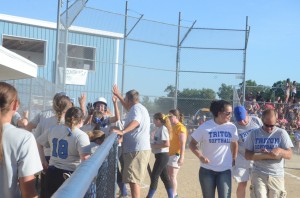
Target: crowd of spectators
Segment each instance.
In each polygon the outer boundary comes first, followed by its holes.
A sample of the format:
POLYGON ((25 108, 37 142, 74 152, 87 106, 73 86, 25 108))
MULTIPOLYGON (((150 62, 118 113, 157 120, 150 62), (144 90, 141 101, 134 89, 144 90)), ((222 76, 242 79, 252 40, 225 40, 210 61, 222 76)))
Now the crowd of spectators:
POLYGON ((282 99, 279 97, 273 102, 270 101, 272 100, 265 101, 261 100, 257 100, 257 98, 253 98, 252 100, 246 99, 245 106, 246 110, 248 111, 249 115, 255 115, 261 118, 263 110, 270 108, 272 109, 276 109, 277 113, 278 113, 278 117, 276 125, 286 130, 291 134, 296 130, 300 129, 300 103, 298 98, 294 97, 290 98, 288 101, 288 103, 284 103, 282 99))

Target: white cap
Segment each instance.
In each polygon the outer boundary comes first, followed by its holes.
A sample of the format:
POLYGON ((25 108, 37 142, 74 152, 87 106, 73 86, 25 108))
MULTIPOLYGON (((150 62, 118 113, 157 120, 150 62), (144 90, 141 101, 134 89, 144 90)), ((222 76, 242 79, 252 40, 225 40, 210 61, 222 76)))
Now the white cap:
POLYGON ((94 107, 96 103, 102 103, 106 105, 107 105, 107 100, 103 97, 98 97, 100 98, 96 98, 95 103, 94 101, 93 105, 94 107))

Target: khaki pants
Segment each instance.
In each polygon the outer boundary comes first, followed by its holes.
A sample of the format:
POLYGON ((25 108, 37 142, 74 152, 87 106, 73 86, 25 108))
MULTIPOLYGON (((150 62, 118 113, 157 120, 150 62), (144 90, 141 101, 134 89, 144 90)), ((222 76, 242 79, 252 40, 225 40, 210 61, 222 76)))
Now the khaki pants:
POLYGON ((276 177, 259 174, 255 172, 253 173, 252 174, 250 190, 250 194, 251 198, 285 198, 287 195, 284 185, 284 177, 276 177))

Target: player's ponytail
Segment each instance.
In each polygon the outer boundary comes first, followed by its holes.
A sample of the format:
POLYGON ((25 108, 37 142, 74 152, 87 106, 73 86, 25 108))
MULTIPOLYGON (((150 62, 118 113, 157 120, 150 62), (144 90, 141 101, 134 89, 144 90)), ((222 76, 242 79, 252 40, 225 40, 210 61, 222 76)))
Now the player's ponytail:
POLYGON ((70 107, 65 114, 65 125, 68 127, 69 133, 68 135, 71 136, 71 134, 75 127, 76 126, 81 123, 84 117, 83 110, 82 112, 81 108, 75 107, 70 107))
POLYGON ((11 85, 7 83, 3 82, 0 82, 0 163, 3 159, 3 129, 2 116, 7 114, 11 109, 10 110, 10 106, 14 101, 17 102, 18 96, 16 89, 11 85))
POLYGON ((53 108, 57 116, 57 124, 59 124, 61 123, 61 119, 62 117, 69 108, 72 107, 72 103, 69 97, 64 95, 60 95, 60 96, 54 98, 53 103, 53 108))

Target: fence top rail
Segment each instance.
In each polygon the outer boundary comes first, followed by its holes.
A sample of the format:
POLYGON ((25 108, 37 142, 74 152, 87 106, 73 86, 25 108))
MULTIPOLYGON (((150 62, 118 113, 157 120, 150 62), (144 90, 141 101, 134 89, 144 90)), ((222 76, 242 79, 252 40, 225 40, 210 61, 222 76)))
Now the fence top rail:
POLYGON ((104 141, 104 142, 89 159, 81 163, 74 173, 72 174, 70 178, 66 180, 53 196, 53 198, 68 197, 84 197, 85 194, 89 188, 90 185, 93 180, 97 175, 99 169, 107 156, 115 141, 117 137, 117 134, 113 133, 104 141), (80 188, 79 189, 78 184, 80 184, 80 188))
MULTIPOLYGON (((195 27, 191 29, 198 30, 204 30, 221 31, 234 31, 247 32, 250 30, 248 29, 244 29, 226 28, 218 28, 200 27, 195 27)), ((161 24, 164 25, 172 26, 174 27, 178 27, 178 24, 174 24, 165 22, 159 21, 143 18, 140 20, 144 21, 161 24)), ((125 14, 113 12, 96 8, 91 7, 87 6, 85 6, 85 8, 98 11, 101 12, 110 13, 108 14, 113 14, 125 17, 126 16, 125 14)), ((138 20, 142 14, 130 9, 127 10, 130 11, 137 13, 140 16, 133 16, 127 15, 127 17, 134 18, 138 20)), ((181 28, 184 28, 189 29, 190 27, 191 26, 180 25, 181 28)), ((192 21, 181 19, 181 21, 192 22, 192 21)))

